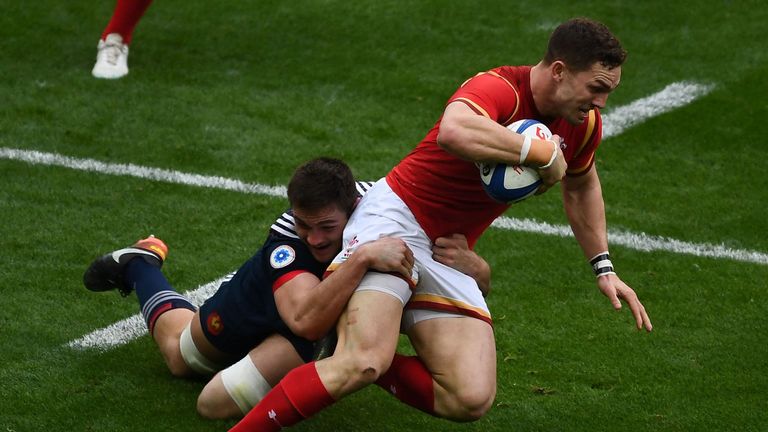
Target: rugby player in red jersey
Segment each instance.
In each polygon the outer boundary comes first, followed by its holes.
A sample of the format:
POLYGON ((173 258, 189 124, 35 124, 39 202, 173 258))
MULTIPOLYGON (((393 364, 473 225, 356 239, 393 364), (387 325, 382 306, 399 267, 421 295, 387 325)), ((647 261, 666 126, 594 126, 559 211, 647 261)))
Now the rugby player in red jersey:
POLYGON ((609 259, 604 206, 594 155, 601 139, 601 110, 606 104, 609 94, 618 86, 626 53, 614 35, 602 24, 582 17, 561 24, 552 32, 545 57, 535 66, 504 66, 479 74, 465 82, 448 101, 442 116, 418 146, 366 194, 344 230, 344 249, 328 270, 341 263, 353 250, 384 235, 404 239, 413 252, 420 280, 416 286, 397 276, 368 272, 353 295, 338 326, 340 342, 333 356, 295 368, 231 431, 274 431, 297 423, 368 384, 388 379, 394 395, 403 401, 433 415, 459 421, 477 420, 489 410, 496 394, 496 354, 490 314, 473 278, 435 262, 431 242, 449 233, 464 234, 471 248, 493 220, 510 207, 492 200, 483 191, 475 162, 521 163, 538 169, 544 183, 541 193, 562 180, 563 205, 575 236, 597 277, 597 286, 617 310, 625 300, 639 329, 652 330, 652 324, 636 293, 617 276, 609 259), (504 127, 524 117, 539 120, 554 132, 553 141, 528 140, 504 127), (394 355, 401 324, 419 358, 394 355))

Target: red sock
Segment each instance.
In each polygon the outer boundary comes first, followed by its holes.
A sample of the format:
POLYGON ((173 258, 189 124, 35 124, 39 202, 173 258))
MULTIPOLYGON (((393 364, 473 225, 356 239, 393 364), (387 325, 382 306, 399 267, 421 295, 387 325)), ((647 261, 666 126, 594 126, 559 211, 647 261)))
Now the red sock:
POLYGON ((109 33, 117 33, 121 35, 125 44, 130 44, 133 31, 146 10, 152 2, 152 0, 118 0, 111 19, 101 37, 104 40, 109 33))
POLYGON ((291 371, 238 423, 228 432, 241 432, 252 431, 267 432, 278 431, 285 427, 291 426, 313 415, 335 402, 322 383, 316 369, 314 362, 301 366, 291 371))
POLYGON ((434 408, 434 390, 432 376, 420 359, 415 356, 410 357, 395 354, 391 365, 387 372, 374 383, 392 394, 401 401, 431 415, 435 415, 434 408))

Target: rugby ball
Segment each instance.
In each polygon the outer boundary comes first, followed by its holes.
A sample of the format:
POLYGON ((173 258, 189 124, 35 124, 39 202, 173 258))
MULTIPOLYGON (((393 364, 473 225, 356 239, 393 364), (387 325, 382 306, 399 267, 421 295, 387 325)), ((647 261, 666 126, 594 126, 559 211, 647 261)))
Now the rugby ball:
MULTIPOLYGON (((542 183, 541 179, 536 169, 522 165, 493 164, 479 163, 480 176, 483 187, 487 194, 496 201, 507 203, 515 203, 523 200, 534 194, 542 183)), ((552 134, 548 127, 536 120, 524 119, 510 124, 507 128, 516 133, 536 139, 550 139, 552 134)))

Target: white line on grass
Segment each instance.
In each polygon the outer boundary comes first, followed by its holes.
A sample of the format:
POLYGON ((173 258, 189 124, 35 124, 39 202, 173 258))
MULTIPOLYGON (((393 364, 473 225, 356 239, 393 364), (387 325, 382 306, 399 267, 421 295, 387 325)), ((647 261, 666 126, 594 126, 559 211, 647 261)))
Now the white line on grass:
POLYGON ((635 101, 625 106, 618 107, 603 115, 603 139, 619 135, 627 129, 636 125, 650 118, 686 105, 698 98, 708 94, 715 86, 689 82, 677 82, 667 86, 662 90, 652 95, 635 101))
POLYGON ((0 148, 0 158, 22 161, 35 165, 47 165, 111 175, 128 176, 163 182, 203 187, 278 197, 285 197, 287 189, 283 186, 270 186, 245 183, 241 181, 217 176, 209 176, 164 169, 139 166, 132 164, 124 164, 108 163, 90 159, 78 159, 57 154, 8 148, 0 148))
MULTIPOLYGON (((609 230, 608 235, 609 244, 620 245, 632 249, 642 251, 663 251, 704 257, 735 260, 744 262, 768 265, 768 254, 756 251, 729 248, 723 245, 718 245, 703 243, 692 243, 670 238, 649 235, 645 233, 638 234, 619 230, 609 230)), ((502 216, 494 221, 491 226, 502 229, 566 237, 574 237, 570 226, 549 224, 528 219, 522 219, 510 218, 502 216)))

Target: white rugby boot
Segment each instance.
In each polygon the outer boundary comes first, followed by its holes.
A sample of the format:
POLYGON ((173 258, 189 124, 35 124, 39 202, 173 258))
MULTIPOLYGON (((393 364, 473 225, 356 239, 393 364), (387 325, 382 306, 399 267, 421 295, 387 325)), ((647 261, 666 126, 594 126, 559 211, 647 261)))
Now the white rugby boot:
POLYGON ((97 59, 92 71, 92 75, 97 78, 110 79, 118 79, 128 74, 128 68, 127 61, 129 50, 128 45, 124 44, 122 36, 116 33, 111 33, 103 40, 99 40, 97 48, 97 59))

